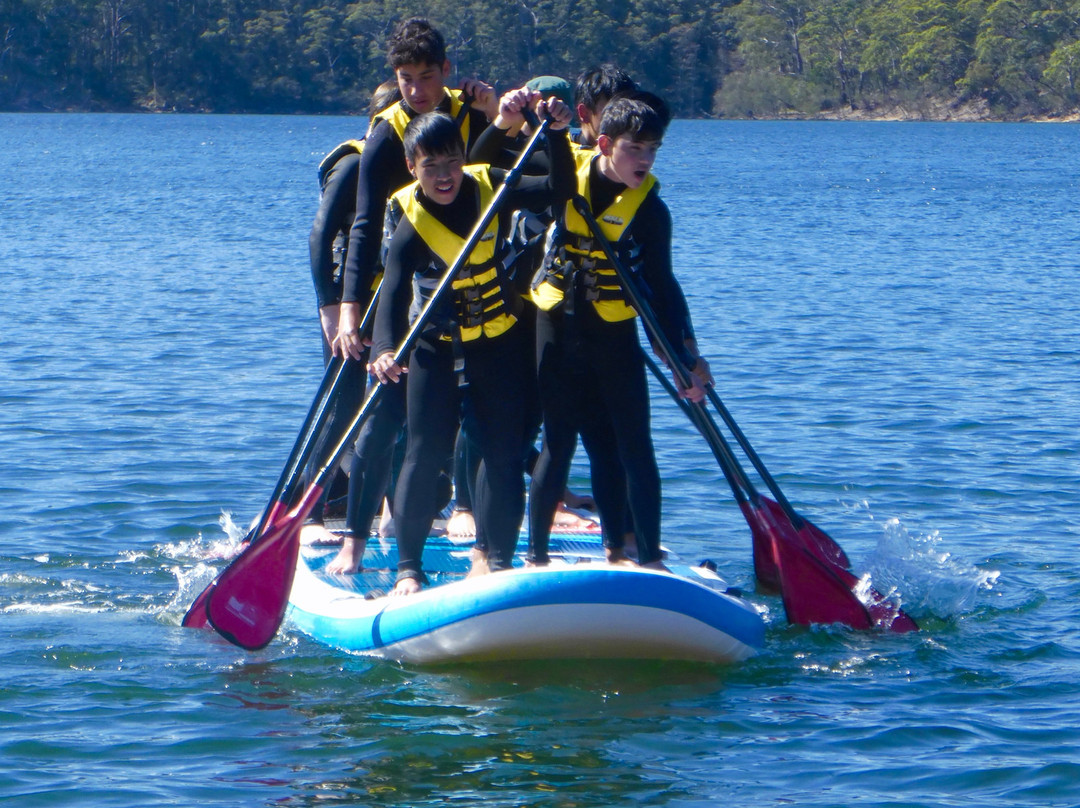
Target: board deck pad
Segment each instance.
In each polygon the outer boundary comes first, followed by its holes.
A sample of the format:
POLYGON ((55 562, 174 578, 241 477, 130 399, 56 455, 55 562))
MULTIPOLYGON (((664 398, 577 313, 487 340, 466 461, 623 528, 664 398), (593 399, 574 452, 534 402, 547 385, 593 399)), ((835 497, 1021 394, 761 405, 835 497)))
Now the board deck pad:
MULTIPOLYGON (((373 536, 368 539, 363 559, 363 569, 355 574, 326 574, 323 569, 336 556, 338 545, 313 545, 302 548, 303 561, 316 576, 339 589, 372 598, 386 595, 395 586, 398 555, 394 538, 373 536)), ((423 559, 424 571, 433 587, 464 578, 471 566, 471 551, 474 541, 472 536, 444 536, 430 536, 425 545, 423 559)), ((549 555, 554 564, 600 563, 605 559, 604 550, 599 531, 561 531, 551 533, 549 555)), ((665 562, 673 572, 692 577, 716 588, 727 588, 722 579, 700 567, 689 567, 665 549, 665 562)), ((515 566, 523 566, 527 542, 524 535, 519 543, 515 566)))

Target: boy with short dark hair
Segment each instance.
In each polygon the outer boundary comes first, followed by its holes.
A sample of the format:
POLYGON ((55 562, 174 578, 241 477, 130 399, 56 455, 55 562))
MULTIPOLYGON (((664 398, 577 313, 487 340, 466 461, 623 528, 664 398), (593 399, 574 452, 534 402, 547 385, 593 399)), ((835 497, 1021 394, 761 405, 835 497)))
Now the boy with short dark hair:
MULTIPOLYGON (((355 215, 350 230, 342 283, 342 292, 334 352, 360 361, 364 357, 366 337, 358 332, 361 316, 376 288, 381 273, 380 252, 386 203, 393 192, 412 181, 406 162, 402 139, 406 126, 414 116, 439 109, 451 115, 463 141, 472 143, 496 113, 497 99, 491 86, 475 80, 465 80, 461 90, 449 90, 445 84, 451 72, 443 37, 426 19, 415 17, 399 23, 388 40, 388 58, 402 99, 374 116, 358 168, 355 215)), ((381 502, 388 483, 392 451, 405 419, 405 397, 400 388, 384 393, 357 439, 356 457, 364 459, 364 474, 352 473, 343 548, 327 569, 337 573, 355 572, 359 567, 375 503, 381 502)))
POLYGON ((357 331, 362 305, 369 299, 379 273, 379 252, 386 201, 393 192, 412 181, 406 165, 402 139, 406 125, 416 115, 437 110, 448 113, 457 123, 466 148, 473 143, 496 112, 498 100, 491 86, 475 80, 464 80, 461 91, 451 91, 445 86, 451 70, 442 35, 426 19, 415 17, 398 24, 388 42, 388 62, 395 75, 403 100, 376 115, 360 162, 355 216, 350 233, 343 283, 342 307, 337 338, 339 349, 358 359, 363 355, 363 344, 357 331), (471 97, 473 101, 466 107, 465 100, 471 97))
MULTIPOLYGON (((417 181, 393 194, 387 215, 399 221, 389 243, 372 344, 372 372, 393 390, 407 376, 408 448, 396 489, 394 508, 399 556, 396 595, 418 592, 424 580, 420 558, 436 512, 435 487, 441 465, 452 449, 464 406, 471 415, 472 434, 481 458, 474 503, 478 543, 477 572, 510 568, 524 510, 523 451, 531 368, 522 360, 530 332, 520 322, 522 302, 505 270, 505 248, 511 209, 541 209, 568 200, 572 186, 572 158, 564 131, 572 115, 568 106, 552 98, 547 103, 554 117, 547 143, 552 171, 549 177, 523 177, 515 188, 507 189, 503 210, 493 220, 457 274, 447 300, 439 302, 404 367, 394 361, 395 351, 449 266, 453 265, 471 231, 489 205, 506 172, 488 165, 466 166, 463 145, 450 117, 432 112, 409 121, 403 142, 408 168, 417 181)), ((494 124, 501 128, 521 124, 523 107, 540 99, 524 88, 504 95, 494 124)))
POLYGON ((581 126, 581 130, 577 142, 582 147, 591 148, 595 145, 599 134, 599 127, 605 107, 615 96, 637 90, 637 83, 623 70, 610 62, 591 68, 579 75, 575 81, 574 90, 575 111, 581 126))
MULTIPOLYGON (((540 310, 537 325, 538 378, 544 412, 544 444, 581 439, 590 459, 593 493, 599 511, 608 560, 626 563, 622 531, 627 502, 636 528, 638 560, 642 566, 663 568, 660 546, 660 480, 651 439, 647 380, 632 307, 625 296, 612 263, 572 204, 567 204, 535 283, 533 297, 540 310)), ((619 96, 607 105, 597 131, 596 151, 589 160, 579 160, 575 184, 622 261, 641 284, 670 342, 680 350, 679 360, 691 371, 703 372, 700 362, 685 346, 685 301, 671 268, 671 217, 651 169, 666 129, 663 117, 644 101, 619 96)), ((537 463, 530 491, 530 507, 547 507, 566 485, 566 465, 537 463)), ((547 534, 538 520, 530 519, 531 559, 538 564, 547 562, 547 534)), ((557 458, 572 454, 572 446, 546 445, 544 454, 557 458)), ((694 401, 705 397, 700 381, 692 375, 693 387, 683 393, 694 401)))

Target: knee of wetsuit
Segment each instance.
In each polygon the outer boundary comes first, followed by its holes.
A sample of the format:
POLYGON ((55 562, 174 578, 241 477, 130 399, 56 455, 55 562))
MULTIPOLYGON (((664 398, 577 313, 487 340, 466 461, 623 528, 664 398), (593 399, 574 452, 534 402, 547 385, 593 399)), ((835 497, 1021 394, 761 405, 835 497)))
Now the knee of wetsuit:
POLYGON ((441 512, 449 505, 454 495, 454 490, 453 481, 450 475, 445 471, 441 471, 438 478, 436 492, 436 511, 441 512))

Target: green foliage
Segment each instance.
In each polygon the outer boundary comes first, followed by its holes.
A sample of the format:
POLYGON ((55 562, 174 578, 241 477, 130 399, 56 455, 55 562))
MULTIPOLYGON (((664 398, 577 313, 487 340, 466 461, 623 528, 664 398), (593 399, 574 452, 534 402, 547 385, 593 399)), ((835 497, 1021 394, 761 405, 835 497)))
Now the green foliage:
POLYGON ((139 109, 274 112, 364 112, 371 90, 388 76, 383 44, 396 21, 418 13, 430 18, 446 35, 455 79, 479 76, 505 90, 541 73, 574 76, 584 68, 607 60, 622 64, 646 87, 664 96, 678 116, 741 116, 814 115, 829 109, 864 109, 893 104, 929 109, 969 102, 986 105, 1003 116, 1073 113, 1080 102, 1080 0, 523 0, 274 0, 176 0, 0 0, 0 110, 51 109, 139 109))

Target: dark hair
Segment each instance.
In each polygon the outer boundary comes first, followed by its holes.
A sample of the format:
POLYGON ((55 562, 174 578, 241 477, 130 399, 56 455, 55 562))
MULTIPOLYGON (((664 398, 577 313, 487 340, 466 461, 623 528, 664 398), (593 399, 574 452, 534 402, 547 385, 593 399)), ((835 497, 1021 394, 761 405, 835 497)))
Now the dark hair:
POLYGON ((410 120, 403 133, 403 144, 406 157, 411 163, 415 162, 417 152, 423 152, 426 156, 464 154, 464 147, 459 128, 452 118, 442 112, 429 112, 417 116, 410 120))
POLYGON ((369 106, 369 117, 372 117, 396 102, 401 100, 402 96, 396 80, 389 79, 378 86, 372 94, 369 106))
POLYGON ((670 110, 666 102, 659 96, 651 92, 642 90, 636 90, 632 92, 621 94, 617 97, 623 98, 627 98, 645 103, 653 109, 657 113, 661 120, 663 129, 666 130, 671 120, 671 115, 670 110))
POLYGON ((394 70, 404 65, 413 64, 442 66, 446 59, 446 50, 444 38, 431 24, 426 18, 414 17, 397 24, 388 41, 388 64, 394 70))
POLYGON ((574 105, 582 104, 591 112, 595 112, 600 105, 621 93, 631 92, 637 89, 636 82, 622 69, 612 63, 606 63, 596 67, 590 68, 577 77, 574 87, 574 105))
POLYGON ((599 134, 615 139, 621 135, 628 135, 631 139, 640 141, 649 140, 662 141, 666 127, 666 123, 657 110, 644 101, 629 97, 624 96, 614 98, 605 108, 599 130, 599 134))

